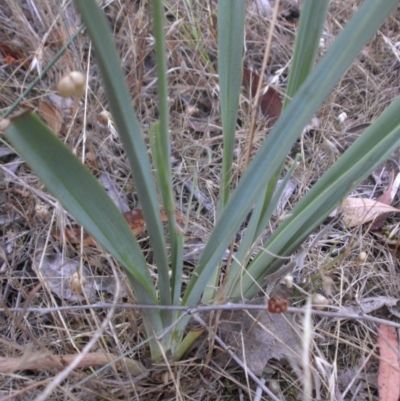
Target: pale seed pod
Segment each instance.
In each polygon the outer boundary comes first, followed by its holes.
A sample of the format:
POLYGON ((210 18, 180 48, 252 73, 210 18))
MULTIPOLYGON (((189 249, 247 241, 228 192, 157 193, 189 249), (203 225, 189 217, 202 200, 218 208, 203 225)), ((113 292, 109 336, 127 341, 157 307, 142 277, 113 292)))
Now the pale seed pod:
POLYGON ((268 386, 271 391, 275 394, 279 394, 281 389, 280 388, 279 382, 275 380, 271 380, 268 382, 268 386))
POLYGON ((283 283, 287 288, 291 289, 293 286, 293 282, 294 280, 293 275, 289 274, 287 275, 283 278, 283 283))
POLYGON ((327 306, 329 306, 329 300, 324 296, 322 294, 314 293, 312 296, 311 300, 313 305, 316 308, 314 309, 321 310, 326 309, 327 306))
POLYGON ((108 126, 108 125, 111 120, 111 115, 108 111, 104 110, 100 112, 97 117, 98 122, 103 125, 108 126))
POLYGON ((358 261, 362 263, 366 261, 368 255, 367 254, 365 251, 363 251, 359 253, 358 257, 358 261))
POLYGON ((70 283, 70 284, 72 292, 78 295, 82 294, 84 291, 84 287, 86 284, 86 279, 83 275, 82 277, 78 272, 76 272, 71 276, 70 283))
POLYGON ((81 97, 84 93, 85 86, 86 80, 84 75, 80 72, 76 71, 72 71, 61 79, 58 84, 58 92, 60 96, 65 97, 73 97, 77 98, 81 97))
POLYGON ((338 115, 338 119, 341 124, 345 124, 344 123, 346 120, 348 116, 347 115, 345 112, 343 112, 338 115))
POLYGON ((0 133, 4 133, 8 127, 10 123, 10 120, 8 119, 0 119, 0 133))
POLYGON ((47 205, 43 203, 37 203, 35 206, 35 214, 38 219, 43 220, 47 220, 50 216, 51 215, 50 212, 48 205, 47 205))

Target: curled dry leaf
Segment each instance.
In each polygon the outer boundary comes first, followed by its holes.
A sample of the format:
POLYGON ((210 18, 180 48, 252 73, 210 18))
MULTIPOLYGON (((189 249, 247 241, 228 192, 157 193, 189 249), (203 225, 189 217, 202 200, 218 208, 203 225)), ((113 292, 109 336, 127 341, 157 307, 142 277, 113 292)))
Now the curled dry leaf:
MULTIPOLYGON (((392 203, 394 197, 397 192, 399 184, 400 181, 397 179, 396 189, 394 186, 395 181, 394 176, 394 170, 392 170, 391 173, 390 183, 386 191, 377 199, 378 201, 383 203, 389 205, 392 203)), ((375 231, 380 229, 381 228, 388 217, 389 214, 385 213, 376 218, 371 227, 371 230, 375 231)))
POLYGON ((375 297, 370 297, 357 301, 357 305, 354 311, 359 314, 361 308, 362 313, 368 314, 377 310, 385 306, 389 308, 396 306, 399 300, 395 298, 392 298, 384 296, 379 296, 375 297))
MULTIPOLYGON (((281 113, 282 109, 282 102, 280 98, 279 93, 273 88, 269 86, 264 94, 261 95, 260 101, 260 105, 261 111, 264 116, 268 117, 268 121, 267 125, 270 127, 274 124, 279 117, 281 113)), ((250 100, 254 98, 256 94, 260 78, 258 74, 247 68, 243 68, 242 84, 244 88, 249 95, 250 100)))
POLYGON ((343 217, 344 224, 348 227, 355 227, 374 220, 379 216, 385 213, 399 213, 400 209, 395 208, 385 204, 376 200, 365 198, 353 198, 349 197, 342 202, 341 209, 343 217))
POLYGON ((41 117, 43 118, 51 130, 52 129, 55 133, 59 133, 63 120, 63 115, 61 110, 56 106, 46 101, 41 101, 39 104, 39 109, 41 117))
POLYGON ((400 394, 400 369, 398 353, 399 351, 399 347, 396 328, 394 327, 381 324, 378 331, 378 345, 381 359, 380 360, 378 375, 378 381, 379 399, 382 401, 398 401, 400 394))
POLYGON ((0 42, 0 55, 4 57, 3 62, 8 65, 12 64, 18 61, 21 57, 21 51, 19 50, 14 50, 9 46, 6 44, 2 42, 0 42))
MULTIPOLYGON (((51 291, 61 299, 71 302, 81 302, 87 300, 91 302, 97 301, 101 292, 115 296, 115 277, 94 276, 92 271, 87 267, 83 265, 82 272, 82 276, 77 274, 80 269, 80 262, 74 259, 64 258, 60 254, 47 255, 42 259, 41 255, 39 252, 33 263, 33 269, 43 281, 41 282, 51 291)), ((120 296, 126 296, 126 289, 122 286, 120 296)))
MULTIPOLYGON (((227 311, 222 312, 218 327, 218 333, 226 344, 239 357, 254 374, 261 376, 270 359, 280 360, 287 357, 290 359, 291 363, 300 364, 299 354, 301 356, 301 335, 297 324, 292 316, 279 313, 270 313, 251 310, 243 311, 227 311)), ((216 355, 217 363, 225 364, 230 359, 227 354, 216 355)), ((257 299, 250 302, 252 304, 256 304, 265 303, 264 299, 257 299)))
MULTIPOLYGON (((129 226, 133 234, 136 236, 146 233, 146 225, 142 211, 139 209, 135 209, 125 213, 123 215, 129 226)), ((65 236, 69 243, 74 244, 80 243, 80 227, 73 227, 65 230, 65 236)), ((94 239, 90 235, 85 235, 82 243, 86 246, 94 246, 96 243, 94 239)), ((161 210, 160 214, 162 222, 167 222, 168 220, 166 213, 161 210)), ((179 223, 184 223, 184 218, 180 214, 176 213, 176 218, 179 223)), ((55 238, 61 238, 61 233, 57 230, 52 233, 55 238)))
MULTIPOLYGON (((284 189, 273 214, 274 217, 280 217, 284 215, 285 214, 285 210, 291 197, 297 188, 298 184, 296 180, 292 179, 289 179, 284 189)), ((279 182, 278 180, 278 186, 281 185, 282 181, 281 179, 279 182)))

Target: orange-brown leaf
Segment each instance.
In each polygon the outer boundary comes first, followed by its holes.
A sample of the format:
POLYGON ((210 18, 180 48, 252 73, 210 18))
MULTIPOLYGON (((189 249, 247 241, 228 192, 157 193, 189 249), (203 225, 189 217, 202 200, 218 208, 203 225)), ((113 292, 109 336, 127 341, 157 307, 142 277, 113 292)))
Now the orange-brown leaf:
POLYGON ((146 226, 142 211, 138 209, 137 209, 124 213, 124 216, 131 230, 135 236, 142 234, 146 231, 146 226))
POLYGON ((39 108, 41 116, 45 120, 51 130, 52 129, 55 133, 59 133, 63 120, 62 111, 55 105, 45 101, 41 101, 39 104, 39 108))
MULTIPOLYGON (((140 235, 146 232, 146 226, 142 211, 139 209, 135 209, 130 211, 123 214, 133 234, 136 236, 140 235)), ((73 227, 65 230, 65 236, 67 240, 70 244, 78 244, 80 241, 80 227, 73 227)), ((90 235, 85 234, 83 240, 83 244, 86 246, 94 246, 96 243, 94 239, 90 235)), ((160 215, 162 222, 167 222, 167 216, 165 212, 161 210, 160 215)), ((176 213, 176 217, 178 222, 182 223, 185 219, 178 213, 176 213)), ((61 235, 59 231, 54 231, 52 235, 59 239, 61 235)))
POLYGON ((379 397, 380 401, 398 401, 400 394, 400 369, 398 353, 399 353, 399 347, 396 328, 394 327, 381 324, 378 331, 378 344, 381 358, 380 360, 378 376, 378 383, 379 397))
POLYGON ((258 74, 247 68, 243 68, 242 84, 245 90, 249 95, 249 98, 252 99, 255 97, 257 90, 260 78, 258 74))
POLYGON ((20 57, 20 52, 15 51, 9 46, 2 42, 0 42, 0 54, 6 59, 17 61, 20 57))
MULTIPOLYGON (((268 126, 272 126, 279 117, 281 113, 282 109, 282 102, 278 92, 273 88, 270 85, 267 90, 260 98, 260 107, 261 111, 264 116, 268 117, 268 126)), ((248 93, 251 100, 255 98, 260 79, 260 76, 251 70, 247 68, 243 68, 242 84, 246 92, 248 93)))
POLYGON ((273 88, 269 86, 265 94, 262 96, 260 105, 263 115, 268 117, 268 126, 272 126, 280 116, 282 109, 282 103, 278 92, 273 88))

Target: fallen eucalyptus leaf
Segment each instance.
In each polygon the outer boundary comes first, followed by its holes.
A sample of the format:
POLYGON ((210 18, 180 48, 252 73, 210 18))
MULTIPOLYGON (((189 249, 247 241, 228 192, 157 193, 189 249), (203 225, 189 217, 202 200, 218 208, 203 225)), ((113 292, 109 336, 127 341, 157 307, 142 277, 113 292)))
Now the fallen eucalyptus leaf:
POLYGON ((62 111, 56 106, 46 101, 41 101, 39 104, 39 108, 40 114, 47 124, 54 132, 58 134, 60 130, 62 125, 63 119, 62 111))
MULTIPOLYGON (((71 278, 79 269, 79 262, 74 260, 62 257, 62 255, 57 254, 50 256, 45 256, 41 264, 41 256, 38 256, 33 263, 33 268, 38 276, 44 280, 44 284, 56 295, 60 298, 72 302, 85 301, 85 296, 74 292, 71 286, 71 278)), ((82 272, 85 279, 85 283, 82 287, 82 291, 86 294, 87 299, 91 302, 98 300, 98 292, 104 291, 112 295, 115 293, 115 279, 111 277, 94 277, 92 273, 87 267, 83 266, 82 272)), ((122 288, 120 296, 126 294, 126 290, 122 288)))
MULTIPOLYGON (((236 355, 242 359, 250 370, 257 375, 262 374, 269 360, 273 359, 280 360, 287 357, 292 361, 297 361, 301 364, 301 336, 292 315, 278 314, 271 314, 266 311, 243 311, 224 311, 221 315, 218 327, 220 332, 220 336, 236 355)), ((227 355, 220 355, 221 362, 225 362, 227 355)), ((264 298, 251 303, 265 303, 264 298)))
POLYGON ((376 297, 371 297, 362 299, 359 304, 360 307, 362 312, 366 314, 370 313, 383 307, 384 306, 388 307, 392 307, 396 305, 399 300, 395 298, 391 298, 383 296, 378 296, 376 297))
MULTIPOLYGON (((398 187, 395 192, 393 192, 394 180, 394 170, 392 170, 391 173, 391 177, 389 186, 385 192, 377 199, 378 201, 388 205, 392 205, 391 204, 395 195, 397 192, 398 187)), ((377 217, 374 221, 371 227, 371 230, 378 230, 381 228, 388 217, 389 213, 384 213, 377 217)))
POLYGON ((385 213, 399 213, 400 209, 395 208, 389 205, 387 205, 376 200, 365 198, 353 198, 349 197, 343 201, 341 206, 341 210, 343 217, 343 223, 348 227, 355 227, 374 220, 379 216, 385 213))

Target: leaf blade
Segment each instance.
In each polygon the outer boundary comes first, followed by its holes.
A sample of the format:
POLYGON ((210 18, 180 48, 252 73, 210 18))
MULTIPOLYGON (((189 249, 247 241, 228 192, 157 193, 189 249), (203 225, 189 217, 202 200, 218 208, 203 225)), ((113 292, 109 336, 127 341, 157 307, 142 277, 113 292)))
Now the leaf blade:
POLYGON ((283 108, 284 110, 288 104, 313 69, 317 53, 319 48, 321 35, 329 5, 329 0, 306 0, 304 4, 300 17, 299 28, 296 35, 295 50, 292 62, 283 108))
POLYGON ((255 200, 259 196, 271 178, 275 170, 272 166, 281 165, 294 142, 299 136, 305 126, 349 67, 354 59, 397 3, 397 0, 389 0, 379 4, 374 0, 366 0, 359 9, 322 59, 298 91, 266 139, 233 193, 228 203, 222 212, 212 233, 186 290, 183 303, 189 305, 195 304, 201 295, 201 289, 204 288, 226 249, 255 200))
POLYGON ((135 182, 139 199, 142 206, 160 278, 160 299, 162 304, 171 305, 171 296, 168 271, 169 267, 164 232, 160 216, 157 194, 149 160, 147 154, 147 150, 136 115, 133 109, 122 71, 118 55, 113 42, 106 19, 94 0, 75 0, 74 2, 83 20, 96 50, 96 58, 99 66, 109 105, 111 111, 131 167, 131 171, 135 182))
MULTIPOLYGON (((6 137, 44 183, 47 189, 57 197, 61 203, 87 230, 97 241, 121 263, 129 277, 141 302, 157 304, 157 298, 147 266, 139 246, 123 217, 105 191, 88 170, 56 136, 50 131, 48 127, 32 114, 26 113, 12 121, 5 134, 6 137)), ((157 327, 161 328, 155 313, 152 319, 157 327)))
POLYGON ((221 113, 223 132, 223 154, 222 181, 220 193, 220 210, 224 207, 229 198, 230 192, 231 169, 232 165, 235 132, 241 81, 244 31, 245 1, 229 0, 218 0, 218 66, 220 93, 221 113))
POLYGON ((398 111, 400 107, 400 97, 395 100, 369 128, 354 143, 300 201, 292 211, 292 216, 283 222, 268 240, 266 247, 271 253, 262 252, 256 257, 248 271, 249 278, 243 278, 243 288, 236 288, 234 293, 237 298, 243 293, 250 297, 256 292, 253 282, 261 279, 267 272, 265 267, 269 267, 271 274, 282 265, 282 260, 274 257, 273 255, 289 256, 302 242, 342 200, 346 195, 368 176, 369 172, 386 159, 400 144, 400 115, 398 111))

